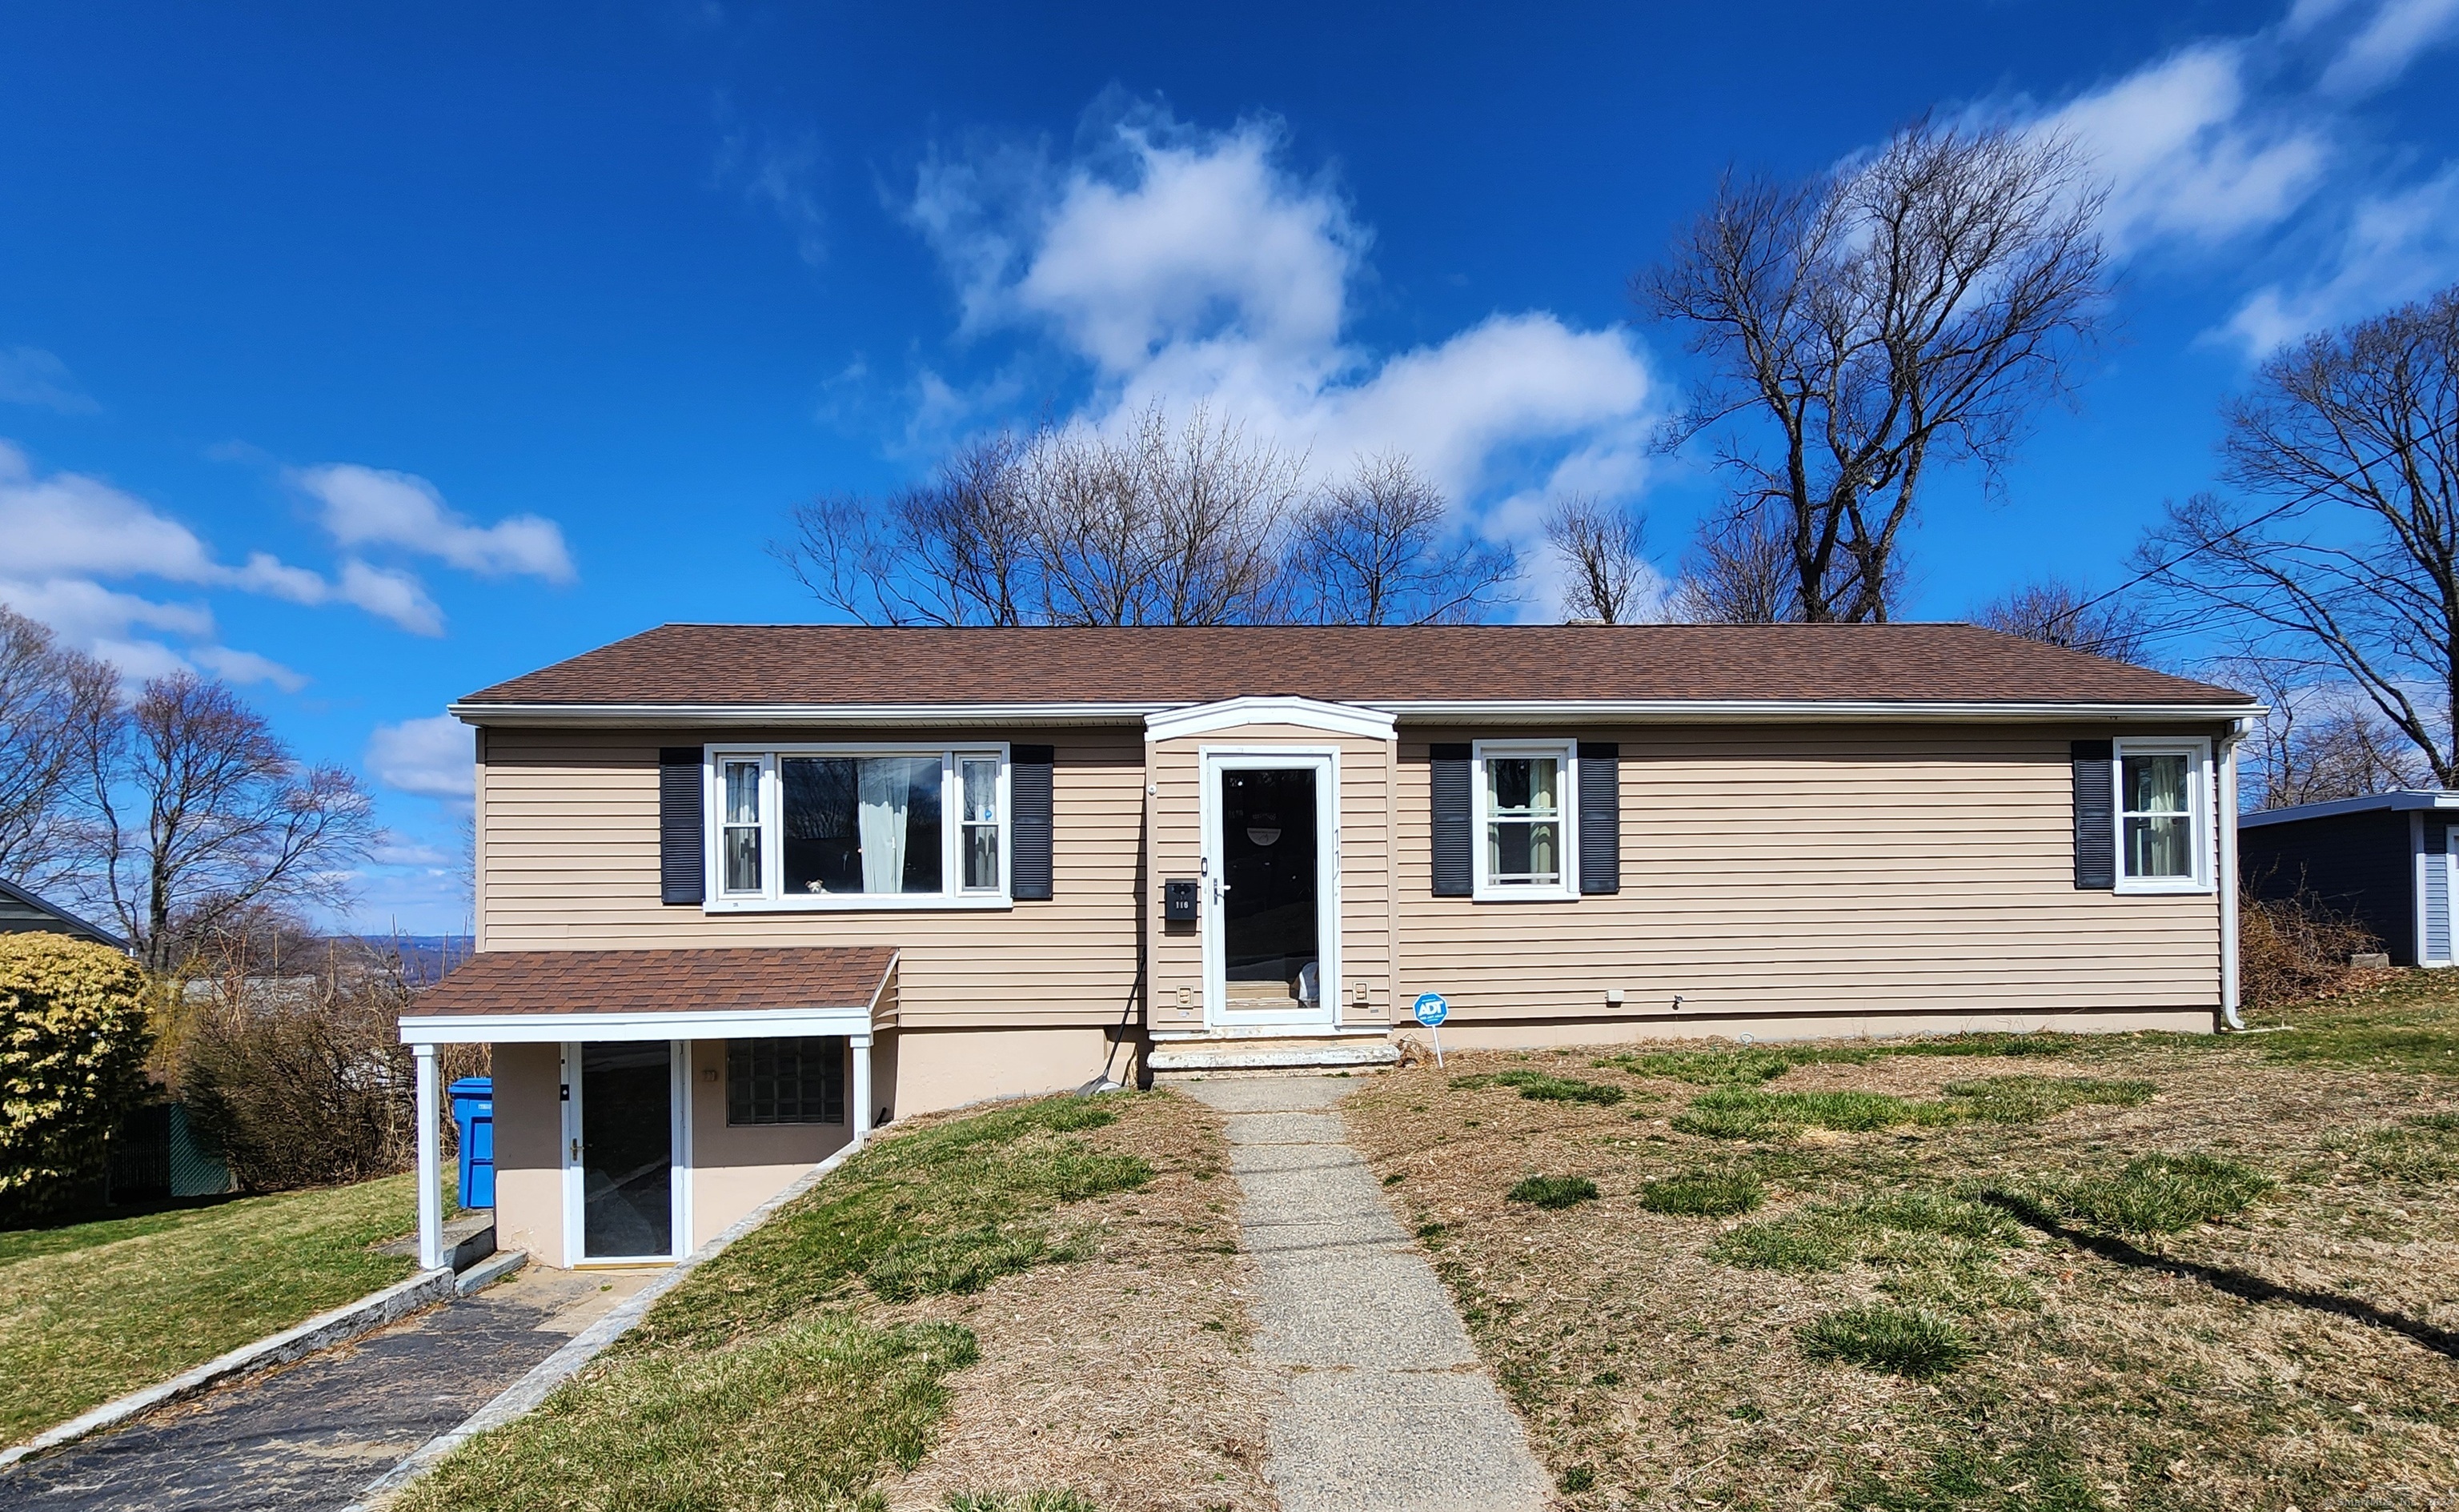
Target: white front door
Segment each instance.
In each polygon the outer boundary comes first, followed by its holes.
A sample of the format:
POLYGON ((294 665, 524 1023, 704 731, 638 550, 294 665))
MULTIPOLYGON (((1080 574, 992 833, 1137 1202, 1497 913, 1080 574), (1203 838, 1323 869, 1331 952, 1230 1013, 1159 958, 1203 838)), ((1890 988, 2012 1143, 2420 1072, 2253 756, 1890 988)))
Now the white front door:
POLYGON ((1204 859, 1202 915, 1207 1020, 1213 1029, 1268 1028, 1293 1033, 1329 1029, 1335 1024, 1339 990, 1337 761, 1331 752, 1208 751, 1203 756, 1204 859))

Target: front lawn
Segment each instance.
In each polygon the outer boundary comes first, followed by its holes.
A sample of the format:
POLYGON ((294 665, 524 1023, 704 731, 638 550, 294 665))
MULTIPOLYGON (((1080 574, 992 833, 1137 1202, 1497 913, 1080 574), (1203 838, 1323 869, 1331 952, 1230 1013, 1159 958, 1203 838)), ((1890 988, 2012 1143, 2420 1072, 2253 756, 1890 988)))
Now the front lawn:
POLYGON ((527 1417, 462 1447, 406 1494, 398 1512, 477 1512, 669 1507, 709 1512, 961 1507, 973 1512, 1086 1512, 1098 1508, 1262 1509, 1272 1504, 1261 1479, 1263 1383, 1246 1357, 1245 1257, 1237 1252, 1220 1119, 1190 1100, 1165 1093, 1059 1098, 900 1126, 662 1298, 642 1324, 527 1417))
POLYGON ((2262 1018, 2288 1032, 2244 1036, 1977 1037, 1915 1044, 1665 1045, 1608 1051, 1461 1056, 1380 1077, 1343 1104, 1355 1136, 1427 1248, 1572 1506, 1777 1506, 1792 1509, 2426 1507, 2459 1491, 2459 975, 2411 973, 2354 998, 2262 1018))
POLYGON ((0 1441, 14 1442, 119 1396, 163 1379, 413 1274, 412 1260, 373 1253, 368 1247, 405 1233, 415 1222, 414 1178, 398 1176, 352 1186, 256 1197, 47 1228, 0 1232, 0 1441))

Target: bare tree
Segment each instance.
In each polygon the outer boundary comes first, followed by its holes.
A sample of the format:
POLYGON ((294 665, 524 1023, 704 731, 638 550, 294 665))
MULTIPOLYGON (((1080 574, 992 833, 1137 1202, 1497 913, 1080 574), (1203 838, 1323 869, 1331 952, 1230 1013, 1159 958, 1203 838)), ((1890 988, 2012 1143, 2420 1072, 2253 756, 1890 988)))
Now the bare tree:
POLYGON ((2292 664, 2259 655, 2240 655, 2221 660, 2210 668, 2211 677, 2253 690, 2269 710, 2257 725, 2247 754, 2254 790, 2247 801, 2251 808, 2271 808, 2360 796, 2424 786, 2423 762, 2361 692, 2346 683, 2300 683, 2292 664))
POLYGON ((0 877, 42 890, 65 878, 78 864, 76 803, 95 741, 107 738, 119 716, 116 672, 108 663, 62 645, 49 627, 0 604, 0 877))
POLYGON ((822 497, 794 510, 795 539, 768 547, 815 598, 856 620, 898 624, 1019 624, 1030 616, 1037 543, 1019 474, 1037 441, 1005 432, 956 449, 931 483, 895 494, 879 505, 851 494, 822 497))
POLYGON ((1693 623, 1762 623, 1797 621, 1803 617, 1786 530, 1770 510, 1755 503, 1703 519, 1671 606, 1675 619, 1693 623))
POLYGON ((1519 570, 1510 549, 1452 533, 1445 496, 1402 453, 1389 452, 1360 459, 1351 474, 1325 487, 1298 526, 1292 554, 1293 570, 1304 584, 1308 617, 1321 623, 1354 625, 1456 623, 1474 621, 1509 598, 1519 570))
POLYGON ((2004 130, 1974 130, 1922 121, 1897 134, 1876 157, 1800 184, 1727 178, 1708 211, 1677 238, 1666 261, 1634 279, 1634 299, 1654 317, 1685 324, 1709 372, 1661 440, 1670 447, 1718 431, 1718 459, 1735 477, 1732 520, 1772 512, 1782 535, 1797 616, 1809 621, 1885 620, 1900 574, 1899 540, 1932 470, 1943 464, 1976 462, 1992 484, 2041 401, 2065 391, 2100 322, 2109 260, 2093 228, 2100 194, 2068 143, 2004 130))
POLYGON ((379 832, 367 797, 349 772, 337 766, 303 767, 261 715, 221 683, 180 671, 147 682, 135 702, 120 738, 94 750, 89 768, 101 853, 100 890, 150 970, 164 975, 181 970, 198 942, 237 913, 261 904, 334 900, 344 888, 339 870, 365 856, 379 832))
POLYGON ((1547 513, 1544 527, 1545 541, 1565 572, 1565 612, 1566 619, 1613 624, 1636 622, 1653 611, 1660 578, 1645 556, 1646 516, 1636 509, 1608 503, 1589 494, 1569 494, 1558 500, 1547 513))
POLYGON ((817 598, 858 621, 898 624, 1206 624, 1275 620, 1286 612, 1290 585, 1283 562, 1289 530, 1305 497, 1305 460, 1197 409, 1178 424, 1156 406, 1116 436, 1079 427, 997 436, 957 450, 932 483, 878 501, 851 496, 822 498, 794 512, 795 537, 768 547, 817 598))
POLYGON ((2139 550, 2150 581, 2191 612, 2237 627, 2264 653, 2319 678, 2349 682, 2414 750, 2438 787, 2459 785, 2452 719, 2459 710, 2459 286, 2428 300, 2305 342, 2263 363, 2249 392, 2225 410, 2224 476, 2243 496, 2201 495, 2173 507, 2139 550))
POLYGON ((1984 605, 1972 618, 1979 625, 2049 644, 2123 662, 2141 662, 2153 625, 2138 608, 2116 595, 2095 596, 2052 576, 2031 581, 1984 605))

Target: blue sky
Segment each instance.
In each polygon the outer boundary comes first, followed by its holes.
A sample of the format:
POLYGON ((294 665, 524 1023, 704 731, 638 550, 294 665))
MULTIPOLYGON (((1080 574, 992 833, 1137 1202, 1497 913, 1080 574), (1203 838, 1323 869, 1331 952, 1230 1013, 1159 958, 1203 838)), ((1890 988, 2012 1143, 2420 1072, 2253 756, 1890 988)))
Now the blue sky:
POLYGON ((798 499, 913 478, 948 441, 1005 421, 1202 399, 1324 459, 1404 446, 1448 485, 1470 528, 1517 538, 1549 490, 1582 486, 1641 500, 1669 573, 1713 485, 1693 459, 1651 457, 1644 443, 1686 371, 1677 337, 1632 322, 1624 286, 1731 165, 1804 175, 1854 154, 1925 109, 2067 131, 2112 184, 2105 231, 2121 255, 2120 331, 2067 410, 2049 413, 1992 499, 1960 477, 1933 496, 1914 545, 1912 612, 1947 619, 2040 571, 2106 586, 2162 501, 2211 484, 2217 407, 2266 346, 2459 280, 2459 0, 2298 0, 2293 6, 2002 4, 1984 5, 1480 8, 902 6, 7 7, 0 38, 0 597, 141 672, 196 664, 242 682, 303 752, 364 771, 396 839, 361 881, 360 925, 449 930, 465 913, 446 862, 468 780, 466 737, 437 715, 452 697, 662 620, 809 619, 813 606, 762 550, 798 499))

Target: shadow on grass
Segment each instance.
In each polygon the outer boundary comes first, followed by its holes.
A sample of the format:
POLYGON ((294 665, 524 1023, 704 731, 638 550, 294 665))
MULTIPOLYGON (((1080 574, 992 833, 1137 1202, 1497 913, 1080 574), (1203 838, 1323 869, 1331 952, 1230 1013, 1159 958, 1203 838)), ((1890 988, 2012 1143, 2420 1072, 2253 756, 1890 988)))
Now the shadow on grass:
POLYGON ((2070 1225, 2044 1208, 2014 1193, 1994 1190, 1976 1193, 1974 1200, 2000 1208, 2029 1228, 2112 1263, 2197 1282, 2226 1294, 2259 1303, 2280 1302, 2387 1329, 2447 1357, 2459 1358, 2459 1334, 2351 1296, 2283 1286, 2241 1270, 2181 1259, 2146 1250, 2122 1238, 2070 1225))

